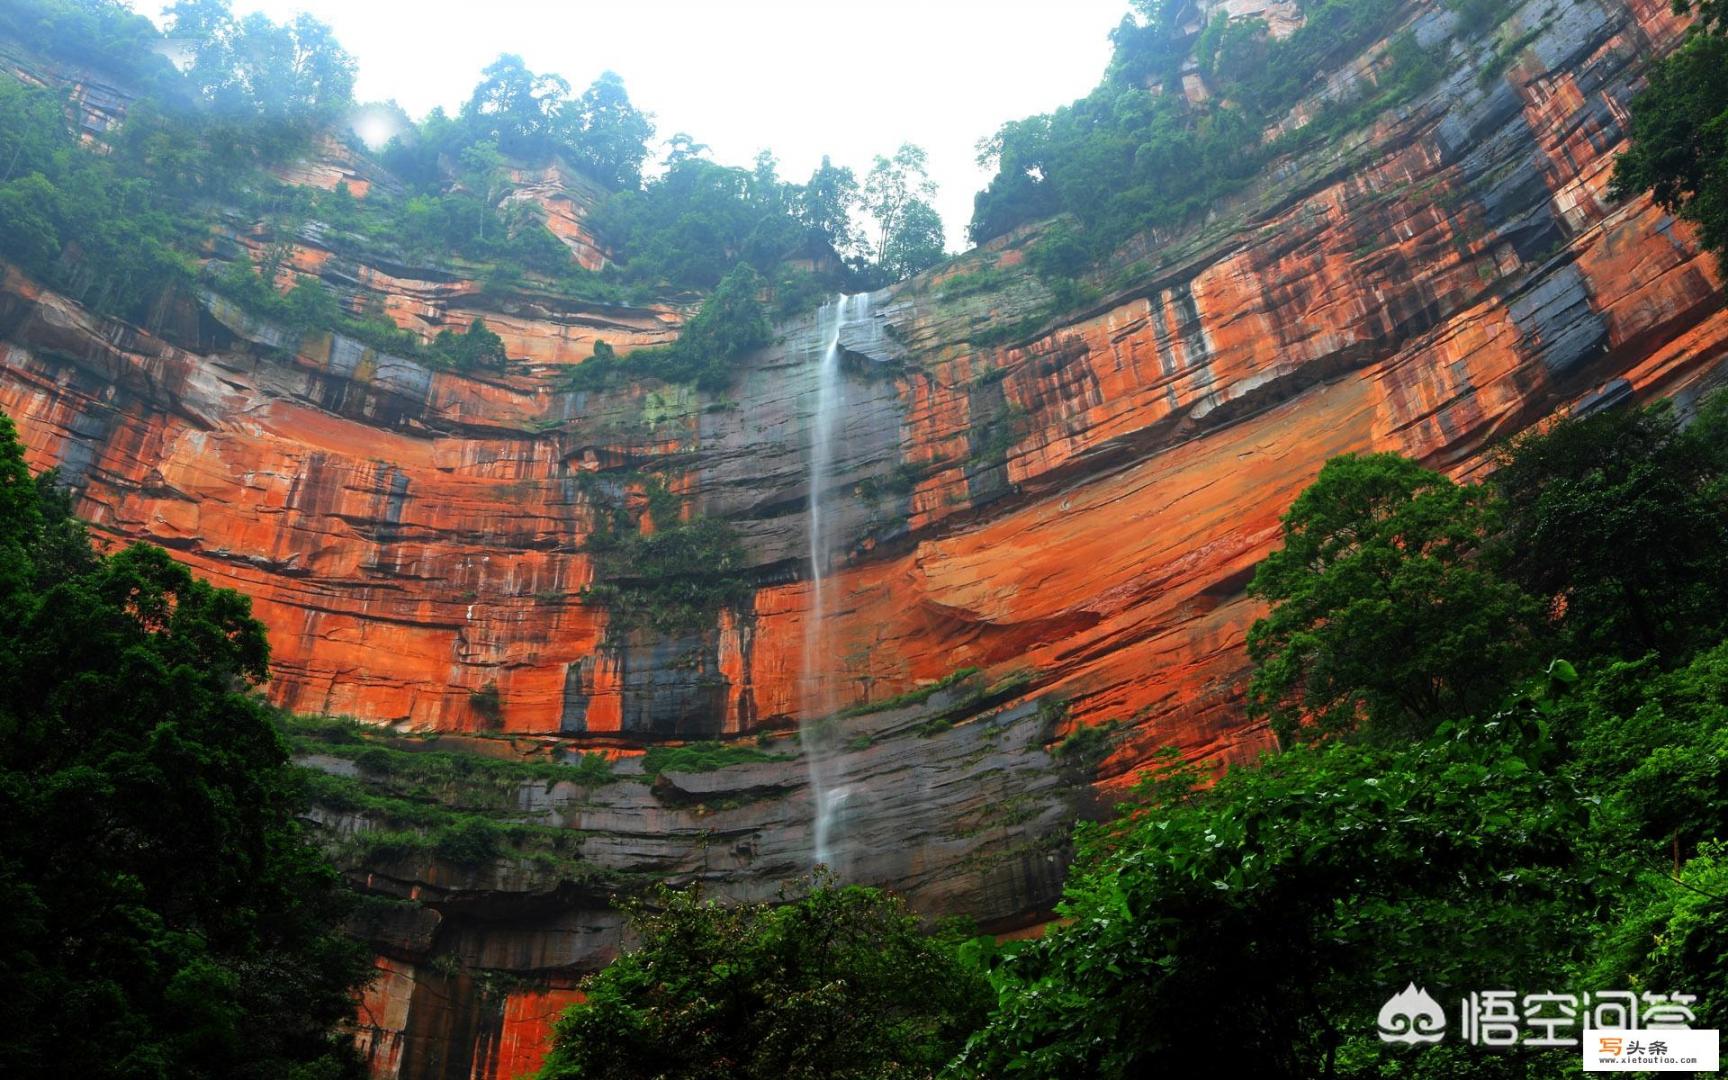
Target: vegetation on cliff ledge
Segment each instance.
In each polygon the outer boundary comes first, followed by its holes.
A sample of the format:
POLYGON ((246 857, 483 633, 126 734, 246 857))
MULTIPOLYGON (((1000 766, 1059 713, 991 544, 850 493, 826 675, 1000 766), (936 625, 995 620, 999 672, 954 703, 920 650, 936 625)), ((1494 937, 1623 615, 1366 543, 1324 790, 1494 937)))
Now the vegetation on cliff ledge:
POLYGON ((697 515, 687 517, 661 477, 649 477, 643 484, 646 496, 645 512, 631 513, 624 505, 610 503, 593 484, 589 488, 596 507, 596 525, 584 548, 594 557, 595 579, 583 592, 583 600, 606 608, 608 634, 620 635, 645 628, 669 637, 711 631, 720 612, 748 613, 755 597, 754 581, 737 531, 724 520, 697 515))
MULTIPOLYGON (((1034 247, 1034 267, 1060 290, 1139 232, 1175 226, 1217 209, 1220 200, 1248 186, 1276 157, 1329 143, 1433 87, 1445 73, 1443 42, 1418 43, 1411 32, 1392 34, 1411 14, 1412 5, 1381 0, 1310 0, 1301 4, 1303 24, 1286 37, 1276 38, 1262 17, 1231 17, 1220 5, 1196 32, 1191 0, 1133 0, 1132 11, 1112 33, 1113 58, 1101 84, 1085 97, 1048 114, 1008 122, 978 146, 978 161, 995 175, 976 197, 969 235, 979 244, 1030 223, 1061 216, 1066 221, 1034 247), (1382 39, 1388 44, 1347 93, 1327 95, 1313 112, 1281 134, 1266 135, 1342 63, 1382 39), (1194 79, 1205 92, 1190 93, 1194 79)), ((1467 47, 1500 23, 1513 5, 1506 0, 1452 0, 1459 16, 1452 34, 1467 47)))
POLYGON ((653 379, 675 383, 694 383, 700 390, 721 391, 730 384, 738 360, 772 342, 772 332, 758 297, 764 288, 761 276, 748 266, 739 266, 728 272, 676 340, 665 346, 636 350, 623 357, 599 341, 591 358, 570 371, 567 384, 572 389, 597 389, 634 379, 653 379))

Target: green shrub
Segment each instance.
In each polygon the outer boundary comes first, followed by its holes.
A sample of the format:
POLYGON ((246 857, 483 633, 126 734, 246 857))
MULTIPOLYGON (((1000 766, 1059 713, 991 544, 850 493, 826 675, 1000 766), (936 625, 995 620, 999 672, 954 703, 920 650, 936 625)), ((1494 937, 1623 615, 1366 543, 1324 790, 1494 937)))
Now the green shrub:
POLYGON ((664 771, 694 773, 716 771, 730 766, 747 763, 790 760, 790 755, 773 753, 758 746, 716 742, 702 742, 676 746, 654 746, 643 755, 643 769, 649 776, 657 776, 664 771))
POLYGON ((764 287, 761 277, 747 265, 730 270, 672 344, 636 350, 623 358, 597 340, 593 357, 570 371, 569 387, 578 390, 598 389, 635 379, 653 379, 674 383, 695 383, 700 390, 719 391, 731 384, 737 362, 749 353, 768 344, 773 338, 759 296, 764 287))
POLYGON ((474 712, 484 720, 489 727, 496 728, 501 724, 503 712, 501 694, 495 682, 488 682, 481 688, 470 693, 470 705, 474 712))

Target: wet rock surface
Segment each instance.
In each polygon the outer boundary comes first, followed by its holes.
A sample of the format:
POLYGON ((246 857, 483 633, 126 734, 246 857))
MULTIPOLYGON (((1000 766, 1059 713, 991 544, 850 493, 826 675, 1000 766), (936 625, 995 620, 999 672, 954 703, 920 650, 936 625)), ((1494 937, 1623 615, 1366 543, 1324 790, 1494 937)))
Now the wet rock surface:
MULTIPOLYGON (((364 1043, 390 1075, 419 1076, 455 1050, 483 1063, 487 1046, 505 1031, 503 1019, 450 1008, 453 980, 502 971, 529 981, 535 994, 573 986, 579 976, 608 962, 625 940, 615 900, 658 880, 698 887, 710 898, 743 902, 771 901, 799 887, 811 870, 813 804, 800 739, 782 736, 760 742, 769 759, 701 771, 666 770, 647 776, 641 757, 621 758, 603 783, 535 782, 520 786, 516 820, 569 830, 580 839, 574 863, 501 858, 463 866, 426 853, 353 862, 349 876, 369 895, 410 902, 369 910, 357 929, 373 943, 390 975, 372 994, 364 1043)), ((1084 783, 1084 766, 1053 757, 1050 739, 1062 709, 1050 698, 991 707, 1000 696, 975 679, 936 693, 917 705, 831 720, 837 750, 828 766, 840 804, 832 840, 837 874, 892 887, 926 915, 966 911, 985 929, 1013 928, 1045 914, 1058 897, 1074 822, 1099 810, 1084 783)), ((342 843, 382 826, 365 815, 320 813, 322 824, 342 843)), ((350 761, 327 755, 305 755, 301 763, 340 775, 356 772, 350 761)))

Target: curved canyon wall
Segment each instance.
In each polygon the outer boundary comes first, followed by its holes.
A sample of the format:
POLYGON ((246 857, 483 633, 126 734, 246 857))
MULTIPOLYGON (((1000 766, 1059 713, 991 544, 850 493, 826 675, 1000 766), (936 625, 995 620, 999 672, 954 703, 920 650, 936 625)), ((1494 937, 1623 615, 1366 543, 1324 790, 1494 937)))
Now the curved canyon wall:
MULTIPOLYGON (((1539 0, 1478 35, 1441 2, 1410 3, 1407 30, 1444 58, 1445 81, 1366 128, 1281 162, 1198 226, 1136 241, 1109 269, 1087 309, 1050 315, 1048 290, 1022 261, 1034 227, 875 296, 868 316, 841 328, 846 373, 832 478, 844 559, 833 575, 827 701, 878 705, 972 667, 980 672, 930 697, 840 718, 841 774, 859 792, 846 819, 848 875, 901 889, 924 911, 966 911, 1000 927, 1040 915, 1057 895, 1072 820, 1166 746, 1193 760, 1244 761, 1269 743, 1239 712, 1252 569, 1275 542, 1278 516, 1330 455, 1394 449, 1461 476, 1479 472, 1491 443, 1567 406, 1695 395, 1719 380, 1728 338, 1719 271, 1682 226, 1645 200, 1614 204, 1605 193, 1640 73, 1684 32, 1664 0, 1539 0), (1074 729, 1115 724, 1109 754, 1081 769, 1053 752, 1074 729)), ((421 858, 354 868, 362 889, 415 902, 374 935, 383 972, 361 1022, 379 1075, 507 1077, 528 1069, 574 979, 615 950, 620 926, 607 897, 633 880, 688 878, 735 899, 768 897, 808 863, 810 803, 795 742, 806 615, 809 422, 823 338, 816 314, 788 323, 721 396, 662 386, 574 392, 562 376, 602 339, 624 351, 675 337, 684 306, 583 303, 518 290, 497 296, 457 272, 361 258, 310 225, 297 236, 287 263, 427 334, 483 316, 515 360, 504 374, 456 375, 377 353, 339 335, 289 336, 210 294, 183 298, 149 331, 101 319, 10 271, 0 289, 0 406, 17 419, 34 465, 59 467, 101 536, 158 542, 215 583, 245 591, 272 633, 274 697, 284 705, 549 754, 596 746, 618 754, 655 741, 763 735, 778 760, 648 781, 627 753, 613 782, 592 790, 523 789, 523 817, 577 830, 594 882, 508 862, 464 871, 421 858), (749 552, 753 604, 685 634, 608 630, 607 612, 581 600, 596 571, 585 545, 610 504, 642 501, 645 476, 661 476, 688 512, 729 521, 749 552)), ((595 192, 557 167, 522 169, 515 197, 535 200, 584 266, 603 265, 606 245, 583 224, 595 192)), ((389 179, 334 142, 285 178, 363 194, 389 179)), ((1340 71, 1279 125, 1289 129, 1372 81, 1385 63, 1383 42, 1340 71)), ((266 243, 245 230, 216 239, 211 257, 233 259, 266 243)), ((98 120, 123 110, 123 94, 100 87, 98 120)), ((365 830, 364 816, 330 814, 334 830, 365 830)))

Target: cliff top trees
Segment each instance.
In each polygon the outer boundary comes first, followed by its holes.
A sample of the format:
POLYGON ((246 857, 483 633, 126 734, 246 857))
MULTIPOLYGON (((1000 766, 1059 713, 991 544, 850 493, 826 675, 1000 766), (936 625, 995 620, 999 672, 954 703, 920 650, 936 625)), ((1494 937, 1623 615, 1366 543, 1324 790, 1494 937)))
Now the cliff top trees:
POLYGON ((483 71, 482 78, 460 113, 467 140, 490 139, 507 155, 529 159, 555 153, 563 154, 598 180, 620 189, 632 189, 640 183, 641 169, 654 129, 650 116, 633 107, 620 77, 606 70, 577 98, 570 98, 570 83, 557 74, 537 74, 528 69, 520 56, 504 53, 483 71))
POLYGON ((647 145, 655 133, 651 118, 631 105, 620 76, 605 70, 590 85, 573 107, 569 122, 576 136, 574 144, 578 158, 597 176, 622 188, 633 188, 641 182, 641 167, 647 156, 647 145))
POLYGON ((332 1028, 352 1010, 350 993, 365 976, 364 955, 334 929, 346 906, 336 873, 312 846, 298 820, 299 788, 264 706, 246 690, 266 677, 267 643, 244 597, 198 580, 159 549, 140 545, 99 559, 53 488, 31 482, 9 419, 0 416, 0 891, 7 899, 0 907, 0 1071, 9 1076, 167 1077, 357 1076, 358 1062, 332 1028))
POLYGON ((209 107, 220 117, 258 121, 277 121, 296 126, 327 123, 351 104, 356 64, 335 39, 328 26, 302 13, 286 24, 277 24, 257 13, 236 19, 227 0, 179 0, 167 8, 170 35, 190 43, 192 61, 185 74, 209 107))
POLYGON ((879 154, 863 185, 862 204, 876 222, 874 261, 895 281, 941 261, 944 241, 941 220, 929 203, 937 188, 928 175, 927 153, 915 144, 903 143, 891 158, 879 154))
POLYGON ((1084 227, 1095 260, 1138 231, 1181 224, 1238 189, 1271 157, 1307 139, 1324 138, 1346 124, 1360 124, 1419 91, 1440 73, 1421 51, 1398 58, 1360 86, 1356 97, 1332 104, 1301 129, 1273 143, 1262 143, 1262 133, 1330 71, 1394 28, 1406 9, 1380 0, 1336 0, 1304 4, 1305 25, 1284 39, 1273 39, 1265 22, 1244 17, 1213 23, 1192 37, 1180 18, 1187 4, 1178 0, 1136 0, 1136 11, 1111 32, 1112 60, 1099 85, 1085 97, 1045 115, 1009 122, 980 147, 980 163, 997 170, 986 188, 976 196, 969 234, 979 244, 1024 224, 1063 213, 1073 214, 1084 227), (1192 52, 1210 83, 1211 94, 1191 103, 1181 87, 1181 72, 1192 52))
POLYGON ((827 290, 873 288, 899 280, 934 264, 945 255, 942 222, 927 200, 935 190, 927 175, 923 150, 903 145, 894 158, 880 157, 862 189, 851 169, 835 166, 826 157, 804 185, 780 180, 772 153, 763 152, 750 170, 718 164, 703 156, 707 148, 682 132, 671 140, 664 171, 637 191, 621 191, 610 198, 594 216, 595 227, 613 241, 628 277, 704 288, 713 286, 733 267, 744 263, 782 286, 778 269, 787 261, 820 256, 812 245, 825 245, 846 261, 846 272, 827 272, 823 285, 827 290), (874 226, 874 239, 863 239, 857 218, 862 209, 874 226))
POLYGON ((803 187, 797 191, 795 202, 798 219, 807 227, 820 234, 835 251, 845 252, 853 248, 857 239, 851 213, 859 200, 859 187, 851 168, 833 165, 826 154, 820 164, 803 187))

